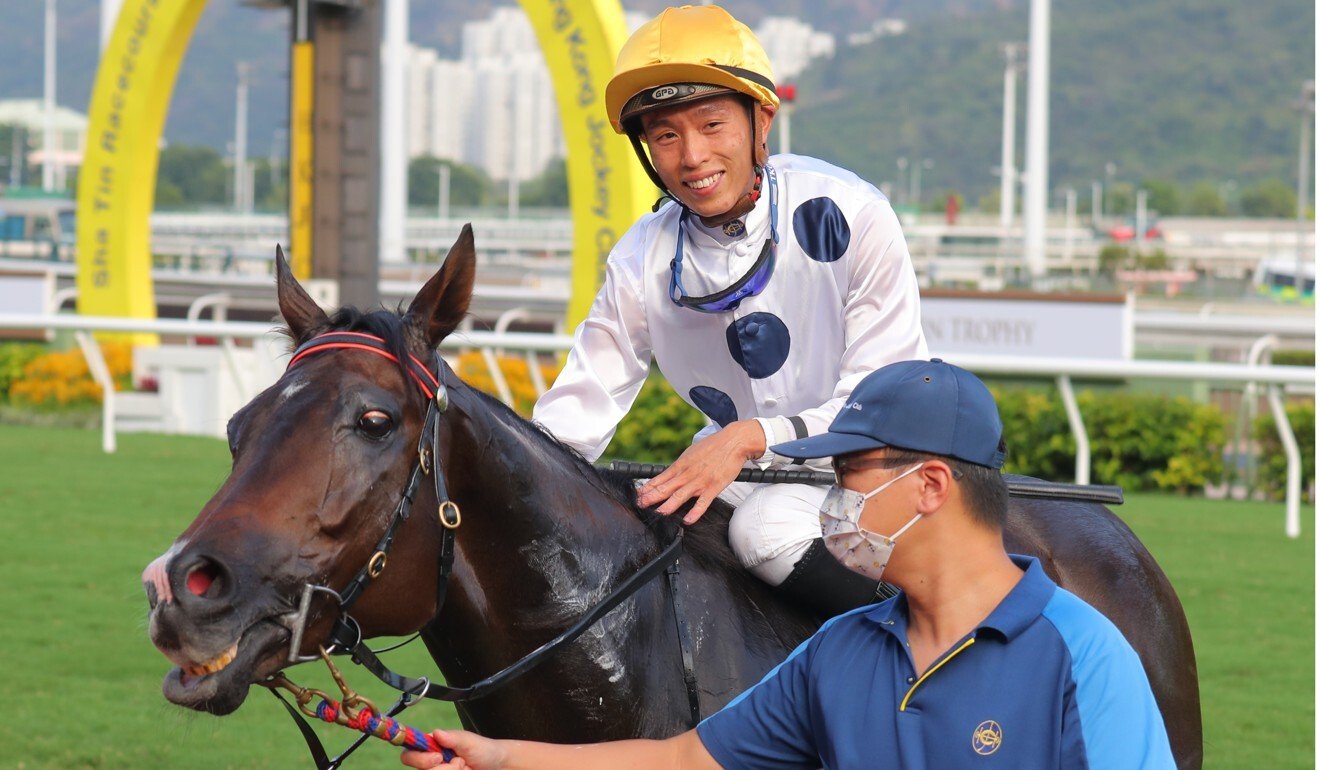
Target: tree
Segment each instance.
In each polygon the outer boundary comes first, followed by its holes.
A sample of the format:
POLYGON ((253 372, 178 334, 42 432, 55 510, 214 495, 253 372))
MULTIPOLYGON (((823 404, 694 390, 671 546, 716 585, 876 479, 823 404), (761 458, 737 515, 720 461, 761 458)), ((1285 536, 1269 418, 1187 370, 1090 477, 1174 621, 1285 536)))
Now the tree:
POLYGON ((1147 208, 1155 211, 1164 216, 1173 216, 1181 212, 1179 191, 1177 186, 1172 182, 1156 179, 1145 179, 1141 185, 1147 192, 1147 208))
POLYGON ((1105 191, 1105 199, 1104 211, 1106 216, 1117 217, 1128 216, 1134 212, 1136 196, 1134 186, 1128 183, 1116 182, 1105 191))
POLYGON ((1240 203, 1243 214, 1249 217, 1277 217, 1281 218, 1295 216, 1297 205, 1296 194, 1292 187, 1282 180, 1276 178, 1265 180, 1243 191, 1240 197, 1240 203))
POLYGON ((523 184, 520 191, 520 203, 527 206, 554 207, 562 208, 569 206, 569 198, 566 160, 562 158, 552 158, 547 164, 540 175, 523 184))
POLYGON ((1196 216, 1225 217, 1228 213, 1227 205, 1220 193, 1219 187, 1212 182, 1202 181, 1194 185, 1189 194, 1185 213, 1196 216))
POLYGON ((408 204, 412 206, 435 208, 439 201, 439 169, 443 166, 450 168, 450 204, 454 206, 480 206, 489 204, 492 196, 491 183, 488 177, 479 169, 450 160, 437 158, 433 156, 421 156, 410 160, 408 172, 408 204))
POLYGON ((163 187, 173 203, 180 205, 222 204, 226 202, 230 173, 219 153, 214 148, 203 146, 173 145, 161 150, 158 171, 158 193, 163 187), (178 192, 177 199, 165 183, 173 186, 178 192))

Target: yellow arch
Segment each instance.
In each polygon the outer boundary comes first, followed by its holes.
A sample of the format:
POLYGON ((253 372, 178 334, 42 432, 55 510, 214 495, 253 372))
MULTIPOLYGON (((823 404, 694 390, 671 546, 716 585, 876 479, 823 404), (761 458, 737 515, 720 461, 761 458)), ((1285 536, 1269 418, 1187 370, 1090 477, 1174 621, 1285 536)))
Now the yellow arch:
POLYGON ((151 318, 156 314, 152 285, 149 219, 154 200, 160 139, 173 87, 184 52, 207 0, 126 0, 99 65, 91 100, 85 154, 78 185, 77 254, 78 309, 81 314, 151 318))
MULTIPOLYGON (((82 314, 154 318, 149 219, 154 200, 161 133, 180 63, 207 0, 125 0, 99 68, 89 109, 87 147, 78 190, 77 263, 78 308, 82 314)), ((603 111, 603 89, 612 73, 613 59, 627 33, 619 0, 520 0, 535 29, 551 73, 569 152, 568 174, 574 231, 570 325, 584 318, 600 280, 607 251, 649 203, 654 190, 637 165, 627 141, 613 133, 603 111)))
POLYGON ((604 108, 604 87, 613 73, 614 60, 628 33, 619 0, 519 0, 535 30, 553 81, 569 156, 568 177, 574 232, 571 297, 568 314, 570 329, 585 317, 603 277, 605 258, 616 241, 648 207, 656 196, 655 189, 640 167, 627 140, 613 133, 604 108))

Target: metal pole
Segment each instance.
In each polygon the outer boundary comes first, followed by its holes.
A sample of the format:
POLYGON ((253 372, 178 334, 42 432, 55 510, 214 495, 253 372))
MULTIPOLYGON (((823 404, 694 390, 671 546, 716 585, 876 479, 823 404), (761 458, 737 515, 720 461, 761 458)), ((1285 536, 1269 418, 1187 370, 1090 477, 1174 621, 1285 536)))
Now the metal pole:
POLYGON ((1077 194, 1074 188, 1070 187, 1066 189, 1065 220, 1065 234, 1064 259, 1070 266, 1073 255, 1074 237, 1074 230, 1076 223, 1077 194))
POLYGON ((1148 190, 1142 189, 1137 191, 1136 215, 1134 239, 1134 247, 1137 254, 1142 253, 1146 235, 1148 214, 1147 209, 1147 204, 1148 190))
POLYGON ((518 164, 520 143, 518 133, 518 113, 515 93, 515 89, 510 87, 508 100, 510 135, 511 139, 509 156, 508 199, 508 218, 513 219, 518 218, 519 208, 519 193, 518 164))
POLYGON ((780 114, 781 118, 780 131, 779 154, 790 154, 791 130, 791 116, 793 109, 792 103, 784 103, 780 114))
POLYGON ((379 216, 381 261, 401 263, 406 260, 407 124, 405 94, 408 64, 406 60, 409 35, 409 0, 384 0, 380 111, 380 207, 379 216))
POLYGON ((100 35, 100 49, 103 53, 108 44, 124 0, 101 0, 100 35))
POLYGON ((1027 177, 1024 198, 1025 262, 1032 277, 1045 275, 1045 231, 1049 184, 1048 153, 1050 38, 1050 0, 1031 0, 1029 49, 1031 53, 1029 58, 1026 166, 1027 177))
POLYGON ((1019 57, 1025 48, 1020 44, 1005 44, 1003 50, 1006 61, 1004 76, 1004 86, 1001 155, 1001 187, 1000 226, 1006 231, 1011 228, 1015 209, 1015 197, 1017 173, 1015 144, 1016 136, 1016 85, 1020 67, 1019 57))
POLYGON ((441 164, 439 167, 439 194, 438 198, 439 208, 438 214, 440 219, 445 220, 449 219, 450 211, 451 170, 449 164, 441 164))
POLYGON ((1309 80, 1304 83, 1298 109, 1301 114, 1301 125, 1299 147, 1297 202, 1297 235, 1294 285, 1300 298, 1303 288, 1303 264, 1306 254, 1305 243, 1306 221, 1306 208, 1308 200, 1309 183, 1308 162, 1310 153, 1309 148, 1310 119, 1314 111, 1315 81, 1309 80))
POLYGON ((116 449, 116 436, 115 431, 116 409, 114 383, 100 348, 89 331, 81 330, 75 332, 75 338, 84 356, 90 373, 97 384, 101 386, 103 394, 102 424, 102 448, 105 453, 114 453, 116 449))
POLYGON ((1301 532, 1300 512, 1301 460, 1298 444, 1291 428, 1281 396, 1282 386, 1272 384, 1267 391, 1267 396, 1278 434, 1284 449, 1287 461, 1285 532, 1289 538, 1298 538, 1301 532))
POLYGON ((899 171, 899 178, 897 190, 900 197, 904 197, 906 190, 906 173, 908 161, 906 157, 900 157, 896 160, 896 164, 899 171))
POLYGON ((44 82, 42 188, 48 192, 54 189, 55 176, 54 172, 55 138, 54 120, 56 93, 56 0, 45 0, 44 82))
POLYGON ((1103 188, 1103 184, 1098 180, 1093 180, 1091 187, 1092 228, 1097 227, 1102 214, 1103 188))
POLYGON ((1061 375, 1056 378, 1056 382, 1063 400, 1071 431, 1075 441, 1077 450, 1075 461, 1075 483, 1085 485, 1090 483, 1090 466, 1091 456, 1088 435, 1071 384, 1070 376, 1061 375))
POLYGON ((238 82, 236 96, 236 110, 233 177, 233 204, 236 211, 246 212, 245 202, 247 185, 246 180, 247 145, 248 80, 250 66, 247 62, 239 61, 237 65, 238 82))

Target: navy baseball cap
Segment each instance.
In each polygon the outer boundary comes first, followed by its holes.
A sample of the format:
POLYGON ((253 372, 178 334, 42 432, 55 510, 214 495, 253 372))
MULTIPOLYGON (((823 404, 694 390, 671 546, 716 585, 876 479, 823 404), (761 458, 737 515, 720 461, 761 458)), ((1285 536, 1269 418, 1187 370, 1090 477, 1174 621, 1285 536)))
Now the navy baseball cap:
POLYGON ((890 364, 869 374, 857 386, 825 434, 772 446, 774 453, 797 459, 820 458, 885 447, 893 447, 945 456, 996 469, 1002 467, 1004 458, 1003 427, 994 398, 983 382, 972 373, 938 359, 927 361, 907 361, 890 364))

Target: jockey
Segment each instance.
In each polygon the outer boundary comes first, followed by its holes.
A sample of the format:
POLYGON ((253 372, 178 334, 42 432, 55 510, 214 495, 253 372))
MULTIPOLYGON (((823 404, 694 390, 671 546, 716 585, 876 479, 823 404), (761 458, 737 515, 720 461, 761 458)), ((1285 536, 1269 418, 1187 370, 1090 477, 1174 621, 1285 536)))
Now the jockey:
POLYGON ((789 465, 795 461, 771 452, 770 446, 824 433, 859 380, 887 363, 929 356, 920 323, 918 285, 898 219, 885 196, 859 176, 817 159, 792 155, 768 156, 766 141, 779 103, 767 55, 751 30, 716 5, 669 8, 637 30, 622 48, 605 96, 613 129, 628 136, 644 169, 669 200, 636 223, 611 250, 603 283, 557 381, 536 405, 532 419, 593 462, 602 454, 655 363, 678 394, 710 420, 676 462, 638 490, 639 504, 669 515, 691 502, 685 523, 695 522, 718 495, 736 507, 728 529, 731 546, 746 569, 791 597, 829 615, 876 600, 880 584, 843 568, 823 546, 820 513, 826 487, 732 483, 742 467, 789 465))

